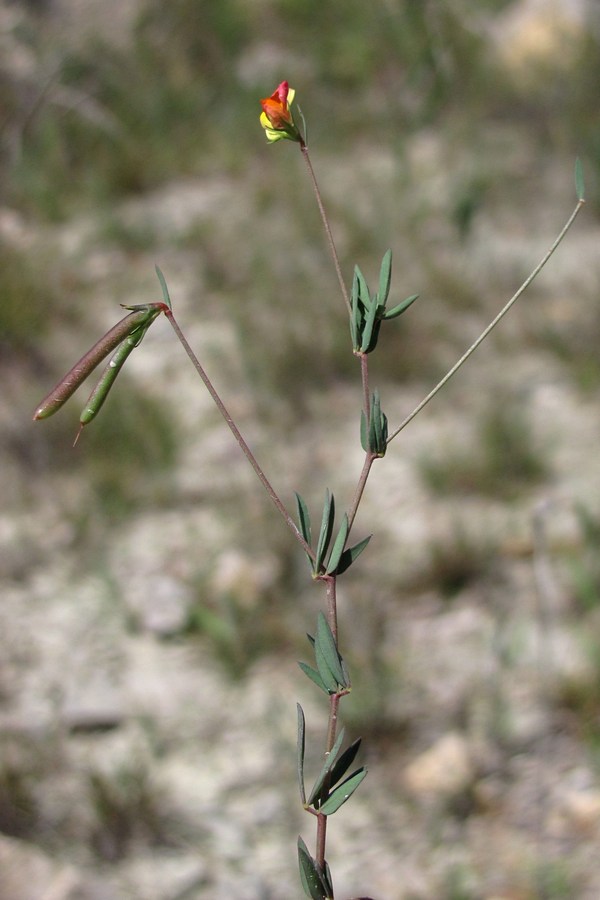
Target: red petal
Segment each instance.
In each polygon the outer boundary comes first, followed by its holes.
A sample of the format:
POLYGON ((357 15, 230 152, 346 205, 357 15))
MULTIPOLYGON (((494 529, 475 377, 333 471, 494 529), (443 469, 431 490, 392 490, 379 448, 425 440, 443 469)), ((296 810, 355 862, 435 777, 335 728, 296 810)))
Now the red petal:
POLYGON ((282 81, 279 85, 273 95, 273 98, 277 97, 284 106, 287 106, 287 98, 289 90, 289 85, 287 81, 282 81))

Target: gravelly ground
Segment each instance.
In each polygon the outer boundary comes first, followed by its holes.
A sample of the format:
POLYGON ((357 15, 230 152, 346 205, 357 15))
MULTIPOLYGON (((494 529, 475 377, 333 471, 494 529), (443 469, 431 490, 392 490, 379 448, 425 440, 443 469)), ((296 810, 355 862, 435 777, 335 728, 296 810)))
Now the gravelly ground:
MULTIPOLYGON (((247 900, 283 900, 299 896, 294 845, 299 831, 310 842, 312 821, 299 809, 295 784, 295 701, 305 707, 311 745, 321 742, 325 709, 296 666, 321 600, 218 417, 161 322, 132 359, 133 379, 170 407, 178 434, 178 467, 157 492, 160 501, 106 527, 90 520, 86 440, 72 453, 69 426, 57 424, 48 443, 23 416, 47 384, 16 366, 0 401, 0 420, 7 439, 1 472, 0 735, 0 900, 176 900, 224 897, 247 900), (233 632, 234 641, 187 634, 186 624, 199 599, 233 632), (236 635, 262 648, 239 681, 226 674, 241 665, 236 635), (53 453, 69 461, 49 480, 53 453), (259 630, 268 624, 268 641, 261 647, 259 630), (21 457, 10 448, 31 446, 21 457)), ((575 508, 581 502, 598 516, 598 410, 594 393, 579 386, 573 365, 530 336, 540 314, 565 335, 593 317, 598 281, 598 227, 591 215, 581 221, 519 308, 454 383, 392 446, 373 474, 357 525, 360 535, 374 531, 373 545, 341 588, 341 633, 355 681, 346 716, 349 733, 364 735, 369 778, 331 824, 328 851, 339 898, 368 895, 381 900, 575 898, 594 900, 600 895, 600 791, 595 740, 598 716, 599 611, 577 604, 569 564, 586 550, 575 508), (521 487, 516 498, 469 493, 437 494, 425 483, 419 461, 424 454, 479 449, 478 416, 496 402, 518 401, 548 467, 542 482, 521 487), (432 557, 434 545, 451 548, 458 532, 474 557, 484 547, 485 569, 448 599, 432 557)), ((4 212, 2 221, 12 240, 53 251, 80 279, 97 328, 110 324, 115 296, 135 303, 147 299, 158 254, 188 337, 229 397, 231 409, 286 499, 299 488, 317 505, 326 484, 348 499, 362 462, 356 439, 356 393, 347 380, 308 388, 301 423, 270 436, 260 419, 240 347, 245 338, 227 314, 231 286, 221 291, 180 237, 211 222, 215 244, 241 246, 239 280, 251 276, 253 248, 245 239, 257 181, 243 176, 179 181, 115 211, 128 225, 160 220, 155 246, 132 255, 102 240, 93 216, 40 232, 4 212)), ((437 177, 449 150, 435 135, 419 136, 405 154, 417 176, 399 211, 393 195, 396 163, 382 148, 366 148, 346 166, 314 154, 339 216, 341 257, 352 236, 341 212, 351 179, 367 186, 354 197, 367 217, 371 197, 390 226, 428 200, 419 248, 429 245, 445 280, 455 273, 481 295, 481 303, 452 311, 437 297, 423 313, 427 326, 444 321, 435 351, 450 363, 549 247, 572 203, 567 162, 559 160, 540 175, 541 191, 518 213, 500 202, 480 217, 466 252, 442 256, 447 233, 434 214, 436 201, 443 207, 444 180, 437 177)), ((391 421, 399 421, 430 387, 425 374, 400 384, 388 372, 379 386, 391 421)), ((397 271, 405 283, 433 277, 409 247, 398 249, 397 271)), ((261 230, 263 241, 298 242, 297 225, 274 215, 261 230)), ((49 340, 56 360, 74 352, 58 327, 49 340)), ((514 166, 519 171, 528 150, 515 141, 514 166)), ((286 274, 281 255, 273 261, 276 275, 286 274)))

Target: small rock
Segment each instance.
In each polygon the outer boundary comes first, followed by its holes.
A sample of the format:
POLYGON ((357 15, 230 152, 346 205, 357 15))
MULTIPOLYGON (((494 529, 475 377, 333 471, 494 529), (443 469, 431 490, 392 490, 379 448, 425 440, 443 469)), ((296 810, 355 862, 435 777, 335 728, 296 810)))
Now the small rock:
POLYGON ((564 793, 561 805, 564 818, 574 827, 581 831, 592 831, 600 825, 600 791, 592 789, 588 790, 580 790, 574 789, 564 793))
POLYGON ((416 794, 426 794, 447 797, 455 795, 466 789, 475 777, 474 767, 466 739, 452 731, 440 738, 436 743, 407 766, 404 772, 403 779, 407 789, 416 794))
POLYGON ((140 623, 145 630, 155 634, 160 637, 168 637, 180 633, 185 626, 192 597, 188 588, 178 579, 162 574, 153 574, 151 586, 147 585, 135 593, 131 592, 127 599, 129 607, 139 619, 140 623))
POLYGON ((87 900, 93 896, 85 891, 82 879, 73 867, 58 863, 36 848, 23 841, 0 835, 0 900, 87 900))
POLYGON ((231 595, 242 608, 251 609, 258 603, 262 594, 271 587, 279 573, 279 565, 277 559, 266 556, 254 559, 239 551, 227 549, 218 557, 212 580, 213 590, 219 594, 231 595))

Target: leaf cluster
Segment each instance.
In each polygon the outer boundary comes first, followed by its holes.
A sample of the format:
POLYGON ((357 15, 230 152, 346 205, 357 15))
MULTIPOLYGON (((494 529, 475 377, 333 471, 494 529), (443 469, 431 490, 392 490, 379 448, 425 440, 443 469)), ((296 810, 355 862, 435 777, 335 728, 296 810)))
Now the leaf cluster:
POLYGON ((301 883, 305 893, 312 900, 330 900, 334 897, 331 873, 326 860, 322 868, 311 855, 303 839, 298 837, 298 854, 301 883))
POLYGON ((361 444, 365 452, 371 452, 381 459, 385 454, 387 449, 388 429, 388 419, 381 409, 379 393, 376 389, 371 396, 370 403, 370 410, 368 423, 364 410, 361 411, 361 424, 360 428, 361 444))
POLYGON ((380 269, 378 290, 372 297, 364 276, 359 267, 355 265, 351 296, 351 306, 350 327, 354 353, 363 354, 372 352, 376 347, 382 321, 396 318, 406 311, 418 297, 418 293, 410 296, 389 310, 386 309, 391 284, 392 262, 392 252, 388 249, 384 255, 380 269))
POLYGON ((351 775, 344 777, 357 756, 361 742, 360 737, 340 753, 341 748, 345 735, 346 730, 342 729, 316 780, 306 803, 324 815, 333 815, 349 798, 366 776, 367 772, 366 767, 359 767, 351 775))
POLYGON ((350 690, 351 684, 347 668, 339 652, 333 635, 324 614, 320 612, 318 616, 316 636, 306 634, 314 652, 316 669, 305 663, 299 662, 300 669, 322 690, 328 695, 346 693, 350 690))
MULTIPOLYGON (((326 490, 323 512, 314 557, 308 557, 310 562, 314 578, 333 577, 341 574, 347 570, 367 546, 372 536, 368 536, 350 548, 345 548, 350 528, 348 517, 345 513, 335 539, 332 544, 335 519, 335 502, 333 494, 326 490)), ((302 497, 296 492, 296 498, 300 531, 307 545, 312 549, 312 526, 309 512, 306 504, 302 497)))
MULTIPOLYGON (((303 709, 298 703, 298 776, 301 799, 305 808, 326 816, 332 815, 349 799, 367 775, 367 770, 363 765, 347 775, 358 753, 361 743, 360 737, 341 752, 345 731, 341 730, 316 779, 307 799, 304 780, 305 733, 305 719, 303 709)), ((327 861, 322 868, 311 855, 303 840, 298 838, 298 852, 301 881, 306 895, 314 900, 325 900, 334 896, 331 875, 327 861)))

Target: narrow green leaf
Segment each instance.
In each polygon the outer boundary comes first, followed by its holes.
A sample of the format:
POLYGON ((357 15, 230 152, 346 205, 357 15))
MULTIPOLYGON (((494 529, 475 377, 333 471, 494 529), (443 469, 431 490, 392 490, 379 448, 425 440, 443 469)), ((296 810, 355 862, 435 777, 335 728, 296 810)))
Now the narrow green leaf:
POLYGON ((391 281, 392 261, 392 254, 391 249, 388 249, 384 255, 380 268, 378 300, 381 305, 385 308, 389 294, 391 281))
POLYGON ((392 319, 398 316, 408 309, 419 296, 418 293, 407 298, 402 302, 396 306, 384 313, 382 317, 383 319, 388 320, 392 319))
POLYGON ((328 690, 323 681, 323 680, 318 672, 310 666, 303 662, 297 662, 302 671, 306 674, 308 678, 316 684, 322 691, 328 695, 335 692, 337 686, 332 689, 334 690, 328 690))
POLYGON ((385 442, 383 438, 383 421, 380 415, 375 421, 375 431, 374 450, 378 456, 381 456, 385 450, 385 442))
POLYGON ((172 309, 172 305, 166 281, 162 272, 158 265, 155 265, 155 270, 160 283, 164 301, 169 308, 172 309))
POLYGON ((340 559, 336 574, 339 576, 345 572, 354 562, 360 555, 370 542, 372 535, 369 535, 352 547, 345 550, 340 559))
POLYGON ((381 404, 380 395, 378 389, 375 389, 373 393, 372 400, 372 404, 373 414, 374 418, 380 419, 381 413, 381 404))
POLYGON ((325 803, 320 807, 319 812, 325 815, 332 815, 347 801, 367 775, 367 769, 361 766, 354 774, 332 791, 325 803))
POLYGON ((330 786, 333 787, 343 778, 355 759, 361 744, 361 738, 358 738, 344 751, 331 769, 330 778, 330 786))
POLYGON ((382 316, 384 312, 383 307, 379 306, 377 312, 371 339, 370 344, 370 348, 369 352, 372 352, 376 347, 378 340, 381 327, 382 320, 382 316))
POLYGON ((333 496, 327 488, 326 492, 322 518, 315 559, 315 572, 319 572, 322 566, 330 541, 333 528, 335 513, 335 502, 333 496))
POLYGON ((380 456, 384 456, 387 448, 388 426, 388 421, 386 416, 381 410, 380 398, 377 389, 373 394, 371 400, 371 416, 369 432, 369 446, 370 450, 380 456))
POLYGON ((308 804, 314 804, 319 798, 322 791, 323 785, 337 758, 345 735, 345 730, 342 728, 315 782, 308 798, 308 804))
POLYGON ((297 766, 299 790, 302 804, 306 805, 306 799, 304 779, 305 740, 305 717, 301 705, 297 702, 297 766))
POLYGON ((295 492, 295 495, 297 503, 298 515, 301 533, 304 539, 309 546, 312 546, 312 539, 311 522, 309 512, 305 502, 299 493, 295 492))
POLYGON ((341 657, 341 662, 346 688, 348 691, 351 687, 351 681, 348 668, 344 659, 341 657))
POLYGON ((583 167, 580 158, 578 157, 575 163, 575 182, 577 197, 580 201, 584 200, 585 188, 584 182, 583 167))
POLYGON ((381 453, 383 454, 387 448, 388 432, 388 419, 386 415, 381 411, 381 424, 380 428, 381 436, 381 444, 382 442, 381 453))
POLYGON ((370 351, 372 342, 373 332, 375 324, 377 313, 380 308, 375 298, 368 309, 362 334, 361 352, 365 353, 370 351))
POLYGON ((309 852, 304 841, 299 836, 298 841, 298 853, 300 877, 302 885, 306 895, 313 900, 329 900, 330 895, 322 873, 316 862, 312 857, 309 852))
POLYGON ((326 570, 327 574, 333 574, 336 570, 343 552, 348 535, 349 529, 349 522, 347 514, 344 514, 341 525, 331 551, 326 570))
POLYGON ((352 286, 351 297, 351 304, 350 327, 353 348, 357 350, 360 345, 360 339, 359 339, 362 316, 358 300, 359 292, 359 288, 358 277, 355 269, 352 286))
POLYGON ((340 660, 340 656, 332 633, 329 625, 323 613, 319 611, 317 623, 317 629, 315 649, 316 653, 321 652, 328 668, 338 685, 345 687, 345 680, 340 660))
POLYGON ((367 428, 367 420, 365 415, 364 410, 361 410, 360 437, 362 449, 367 453, 369 449, 368 441, 367 428))
POLYGON ((351 292, 351 304, 353 307, 358 303, 359 287, 357 269, 356 265, 355 267, 353 277, 351 292))
POLYGON ((318 671, 329 694, 332 694, 337 692, 340 686, 337 678, 332 673, 322 649, 318 642, 315 643, 315 659, 318 671))
POLYGON ((371 404, 370 427, 369 433, 370 449, 373 452, 378 453, 380 448, 380 403, 379 392, 375 390, 371 398, 371 404))
POLYGON ((377 453, 377 435, 376 422, 371 414, 369 426, 369 434, 368 438, 369 442, 369 450, 372 452, 377 453))
POLYGON ((334 898, 333 883, 330 867, 326 859, 325 858, 324 863, 323 879, 327 892, 327 898, 334 898))
POLYGON ((355 275, 357 279, 359 306, 361 303, 364 308, 369 308, 371 304, 371 298, 368 286, 360 268, 356 264, 355 269, 355 275))

